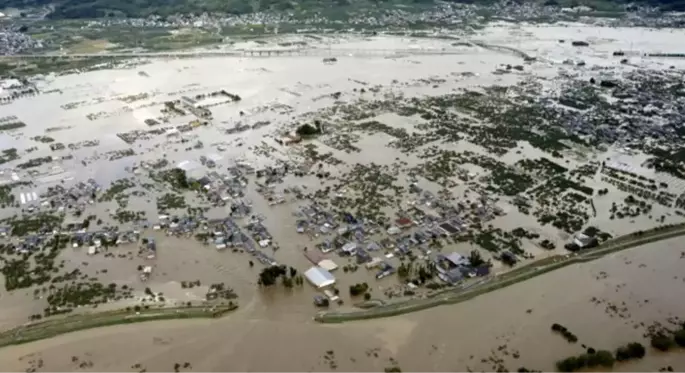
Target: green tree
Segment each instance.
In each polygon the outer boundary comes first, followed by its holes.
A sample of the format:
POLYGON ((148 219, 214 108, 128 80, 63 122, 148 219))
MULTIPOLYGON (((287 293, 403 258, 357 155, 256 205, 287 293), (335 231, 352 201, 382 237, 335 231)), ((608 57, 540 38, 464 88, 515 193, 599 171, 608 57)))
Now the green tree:
POLYGON ((485 263, 479 251, 477 250, 472 250, 469 255, 469 260, 470 264, 474 267, 478 267, 485 263))
POLYGON ((637 342, 634 342, 618 348, 615 355, 617 361, 624 361, 632 359, 640 359, 644 357, 646 353, 646 349, 642 344, 637 342))
POLYGON ((557 370, 561 372, 573 372, 583 367, 581 366, 576 358, 577 357, 568 357, 568 358, 561 360, 556 363, 557 370))
POLYGON ((318 128, 309 124, 304 124, 299 127, 298 127, 296 131, 297 135, 304 137, 308 136, 312 136, 316 135, 320 133, 320 128, 318 128))
POLYGON ((407 264, 407 263, 402 262, 397 271, 398 277, 402 278, 406 278, 410 275, 411 271, 411 263, 407 264))
POLYGON ((677 345, 681 347, 685 347, 685 328, 679 330, 674 333, 674 340, 677 345))
POLYGON ((615 360, 613 355, 611 352, 604 350, 600 350, 595 353, 587 355, 587 366, 591 368, 598 367, 610 368, 614 366, 615 360))
POLYGON ((274 285, 279 277, 283 276, 287 273, 285 266, 281 265, 282 266, 272 266, 264 268, 260 273, 258 280, 258 284, 262 286, 270 286, 274 285))
POLYGON ((357 284, 351 285, 349 290, 351 296, 358 296, 364 294, 368 289, 368 284, 366 283, 359 283, 357 284))
POLYGON ((654 348, 658 350, 663 352, 668 351, 672 346, 673 348, 673 340, 667 336, 663 334, 658 334, 651 337, 650 341, 650 345, 654 348))

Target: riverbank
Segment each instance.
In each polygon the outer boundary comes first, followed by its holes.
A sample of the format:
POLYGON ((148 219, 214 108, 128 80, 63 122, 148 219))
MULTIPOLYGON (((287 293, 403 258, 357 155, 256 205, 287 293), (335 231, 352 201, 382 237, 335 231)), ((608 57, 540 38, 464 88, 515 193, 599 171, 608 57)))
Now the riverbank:
POLYGON ((383 305, 359 311, 323 311, 317 314, 314 319, 322 323, 337 323, 358 320, 388 317, 419 311, 443 305, 454 304, 466 301, 483 294, 494 291, 573 264, 584 263, 598 259, 612 253, 680 236, 685 235, 685 225, 680 224, 672 226, 660 227, 644 232, 638 232, 611 240, 596 248, 576 254, 551 257, 541 260, 511 271, 496 277, 491 277, 482 282, 471 287, 445 291, 434 294, 428 298, 405 301, 383 305))
POLYGON ((239 305, 233 303, 223 306, 198 306, 179 308, 154 308, 135 310, 120 310, 68 316, 25 325, 0 333, 0 347, 26 343, 54 337, 63 334, 94 328, 151 321, 178 319, 201 318, 217 318, 237 309, 239 305))

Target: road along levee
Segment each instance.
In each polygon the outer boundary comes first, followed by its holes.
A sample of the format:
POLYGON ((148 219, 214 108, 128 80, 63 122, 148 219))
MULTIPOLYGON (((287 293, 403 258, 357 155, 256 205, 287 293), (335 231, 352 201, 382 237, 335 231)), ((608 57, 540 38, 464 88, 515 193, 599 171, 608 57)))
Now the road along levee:
POLYGON ((29 323, 0 333, 0 347, 26 343, 54 337, 63 334, 87 329, 124 324, 161 320, 197 318, 218 318, 239 307, 233 303, 228 305, 214 306, 199 306, 176 308, 153 308, 136 310, 121 310, 72 315, 38 322, 29 323))
POLYGON ((333 323, 395 316, 443 305, 453 304, 465 301, 486 293, 497 290, 576 263, 583 263, 598 259, 609 254, 663 240, 685 235, 685 224, 658 227, 648 231, 640 231, 613 239, 606 242, 596 248, 587 250, 580 253, 547 258, 499 275, 487 278, 479 283, 465 288, 451 289, 433 294, 427 298, 409 300, 386 304, 363 310, 345 312, 335 311, 321 311, 314 318, 317 322, 326 323, 333 323))

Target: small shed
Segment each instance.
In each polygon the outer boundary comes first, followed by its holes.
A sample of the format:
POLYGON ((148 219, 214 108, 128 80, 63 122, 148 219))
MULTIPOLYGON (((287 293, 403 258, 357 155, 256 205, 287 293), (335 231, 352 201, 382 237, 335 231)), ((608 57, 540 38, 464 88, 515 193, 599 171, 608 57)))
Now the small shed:
POLYGON ((308 281, 318 288, 323 288, 335 284, 335 277, 327 270, 318 266, 314 266, 307 270, 304 274, 308 281))

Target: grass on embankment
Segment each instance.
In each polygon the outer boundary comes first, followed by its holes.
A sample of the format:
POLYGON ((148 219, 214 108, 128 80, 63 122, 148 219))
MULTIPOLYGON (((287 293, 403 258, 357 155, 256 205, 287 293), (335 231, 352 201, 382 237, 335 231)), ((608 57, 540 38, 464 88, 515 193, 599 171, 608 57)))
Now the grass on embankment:
POLYGON ((54 337, 63 334, 88 329, 124 324, 161 320, 196 318, 215 318, 220 317, 238 308, 237 303, 228 305, 203 307, 199 306, 178 308, 158 308, 142 309, 138 312, 131 310, 121 310, 87 314, 79 314, 28 324, 0 333, 0 347, 26 343, 54 337))
POLYGON ((414 312, 442 305, 459 303, 483 294, 503 288, 514 284, 573 264, 588 262, 602 257, 608 254, 658 241, 685 235, 685 224, 660 227, 647 231, 642 231, 619 237, 608 241, 596 248, 584 251, 579 254, 570 257, 562 256, 551 257, 523 266, 494 278, 489 282, 461 291, 452 289, 437 293, 426 299, 417 299, 388 304, 365 310, 346 312, 321 312, 314 317, 316 321, 324 323, 336 323, 348 321, 388 317, 414 312))

